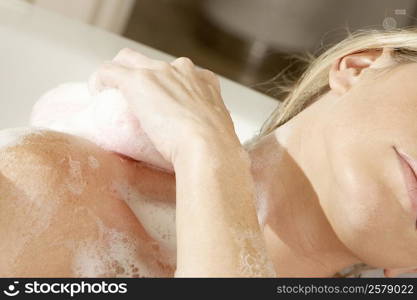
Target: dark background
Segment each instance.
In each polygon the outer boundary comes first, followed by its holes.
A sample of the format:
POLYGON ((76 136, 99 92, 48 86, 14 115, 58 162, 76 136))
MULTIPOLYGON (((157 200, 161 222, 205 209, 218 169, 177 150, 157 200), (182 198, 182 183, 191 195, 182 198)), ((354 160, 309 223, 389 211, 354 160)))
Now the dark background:
POLYGON ((317 55, 330 45, 346 37, 348 30, 353 31, 360 29, 389 29, 416 25, 417 0, 346 0, 342 1, 328 0, 137 0, 124 35, 129 38, 176 56, 186 56, 191 58, 196 64, 236 81, 279 99, 278 80, 273 78, 283 70, 288 78, 297 77, 305 66, 297 57, 303 57, 307 52, 317 55))

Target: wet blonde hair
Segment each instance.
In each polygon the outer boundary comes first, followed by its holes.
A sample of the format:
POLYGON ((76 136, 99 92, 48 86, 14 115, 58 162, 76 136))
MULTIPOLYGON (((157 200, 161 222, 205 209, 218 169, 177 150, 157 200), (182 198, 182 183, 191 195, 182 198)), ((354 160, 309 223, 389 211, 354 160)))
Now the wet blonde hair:
POLYGON ((262 126, 256 138, 259 138, 268 134, 288 121, 329 90, 329 72, 333 62, 340 58, 350 54, 375 49, 380 49, 385 47, 393 49, 394 59, 400 63, 417 62, 417 28, 408 28, 387 31, 375 30, 359 31, 353 34, 349 33, 347 38, 332 47, 316 58, 311 58, 308 68, 299 79, 292 84, 282 87, 284 91, 285 96, 282 103, 272 112, 262 126))
MULTIPOLYGON (((256 136, 245 144, 249 147, 262 137, 270 133, 288 121, 312 103, 319 97, 329 90, 329 72, 334 61, 347 55, 370 50, 386 48, 391 48, 393 51, 393 57, 398 64, 403 63, 417 62, 417 28, 408 28, 387 31, 375 30, 360 31, 353 34, 348 34, 347 38, 330 48, 319 56, 317 58, 311 57, 308 67, 301 77, 292 84, 282 87, 285 96, 282 103, 273 111, 264 123, 256 136)), ((373 268, 363 264, 357 264, 339 272, 334 275, 336 277, 360 277, 362 272, 373 268)))

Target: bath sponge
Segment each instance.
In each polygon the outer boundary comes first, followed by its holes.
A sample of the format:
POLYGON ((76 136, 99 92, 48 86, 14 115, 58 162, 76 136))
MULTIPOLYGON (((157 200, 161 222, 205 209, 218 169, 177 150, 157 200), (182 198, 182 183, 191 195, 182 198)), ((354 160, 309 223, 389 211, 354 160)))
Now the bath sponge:
POLYGON ((30 121, 32 126, 41 127, 82 137, 91 141, 106 150, 121 154, 138 161, 142 161, 156 167, 171 172, 173 171, 172 164, 166 161, 156 149, 142 129, 138 120, 129 110, 128 104, 119 90, 113 89, 106 89, 98 93, 91 93, 87 83, 75 82, 60 85, 44 94, 33 107, 30 121))

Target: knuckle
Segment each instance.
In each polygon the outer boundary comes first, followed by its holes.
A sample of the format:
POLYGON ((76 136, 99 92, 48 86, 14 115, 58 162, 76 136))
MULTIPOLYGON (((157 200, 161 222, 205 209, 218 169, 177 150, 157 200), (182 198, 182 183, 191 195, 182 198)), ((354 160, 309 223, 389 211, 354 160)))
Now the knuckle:
POLYGON ((177 59, 176 62, 181 65, 190 66, 194 66, 194 65, 191 59, 187 57, 181 57, 177 59))

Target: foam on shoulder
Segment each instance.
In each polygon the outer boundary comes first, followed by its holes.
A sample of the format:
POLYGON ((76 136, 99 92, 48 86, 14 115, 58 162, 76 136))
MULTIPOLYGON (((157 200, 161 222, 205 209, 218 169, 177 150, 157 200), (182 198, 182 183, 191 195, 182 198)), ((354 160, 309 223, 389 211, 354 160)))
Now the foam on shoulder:
POLYGON ((176 250, 176 239, 175 216, 175 208, 170 204, 152 200, 140 194, 132 187, 129 184, 121 182, 113 182, 112 187, 120 199, 124 200, 141 223, 149 235, 163 247, 170 251, 176 250))
POLYGON ((31 135, 38 134, 42 134, 43 130, 41 128, 33 127, 20 127, 16 128, 13 128, 0 130, 0 149, 5 149, 23 144, 25 140, 25 138, 31 135))

